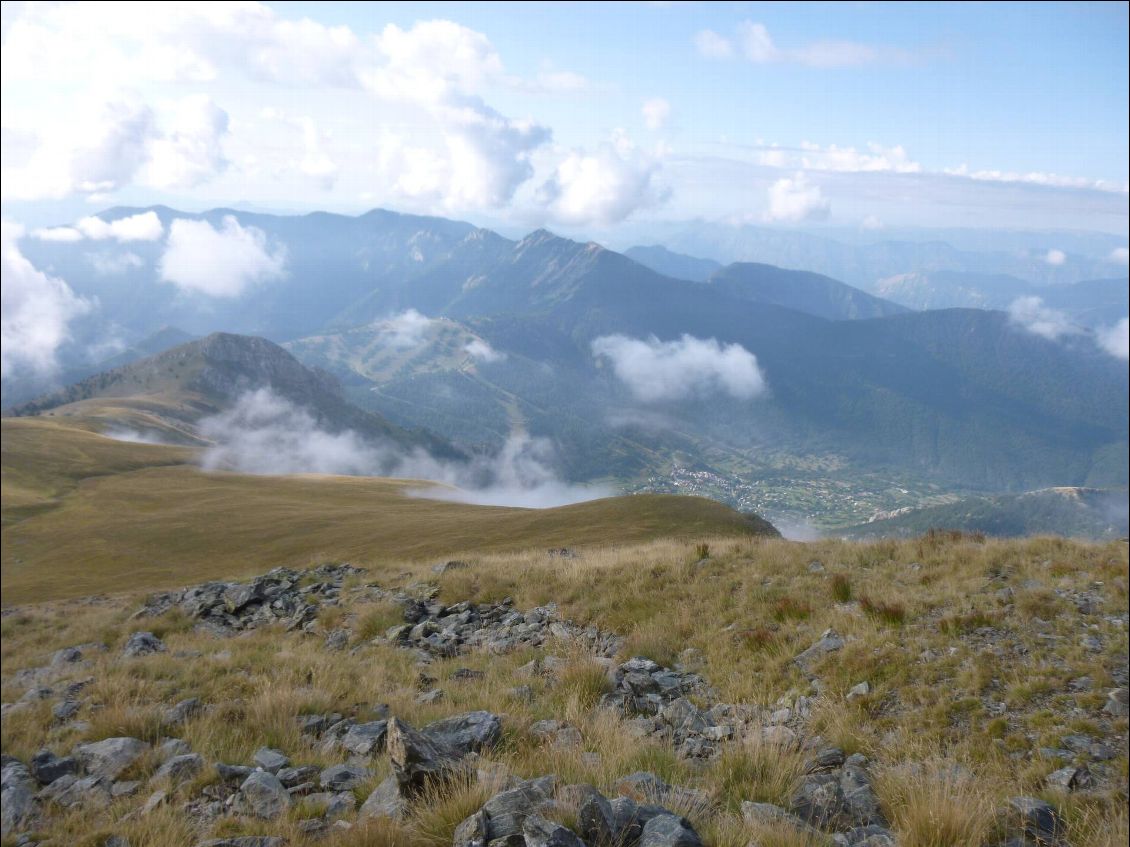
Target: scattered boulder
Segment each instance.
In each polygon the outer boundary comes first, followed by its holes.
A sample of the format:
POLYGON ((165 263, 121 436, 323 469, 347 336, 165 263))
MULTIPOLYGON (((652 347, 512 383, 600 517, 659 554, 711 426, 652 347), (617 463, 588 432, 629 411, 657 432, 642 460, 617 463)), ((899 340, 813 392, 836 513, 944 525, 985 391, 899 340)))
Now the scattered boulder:
POLYGON ((573 832, 559 823, 545 819, 535 813, 527 816, 522 825, 522 833, 526 847, 586 847, 583 841, 573 832))
POLYGON ((703 843, 689 821, 673 814, 660 814, 649 819, 643 826, 639 841, 639 847, 703 847, 703 843))
POLYGON ((348 791, 360 785, 369 779, 373 775, 368 769, 346 764, 330 766, 322 771, 319 779, 319 783, 323 789, 338 792, 348 791))
POLYGON ((388 722, 386 745, 396 778, 404 794, 411 794, 423 789, 430 781, 446 781, 458 769, 463 753, 432 737, 416 730, 405 722, 393 717, 388 722))
POLYGON ((173 727, 178 726, 202 710, 202 702, 196 697, 183 700, 170 707, 163 712, 161 721, 163 727, 173 727))
POLYGON ((77 746, 73 752, 75 757, 88 775, 111 782, 150 749, 150 745, 138 739, 130 737, 117 737, 77 746))
POLYGON ((60 757, 48 750, 40 750, 32 759, 30 763, 30 772, 37 782, 42 786, 48 785, 64 775, 77 773, 79 766, 77 760, 71 756, 60 757))
POLYGON ((205 763, 201 755, 192 753, 172 757, 162 764, 154 774, 151 781, 167 780, 174 785, 195 777, 204 769, 205 763))
POLYGON ((844 639, 833 629, 827 629, 822 634, 819 640, 795 657, 793 661, 805 671, 809 671, 811 665, 830 653, 840 650, 844 645, 844 639))
POLYGON ((254 764, 259 768, 272 773, 276 773, 290 764, 290 759, 281 751, 276 749, 263 747, 256 751, 253 757, 254 764))
POLYGON ((149 631, 138 631, 130 635, 122 651, 123 657, 139 657, 166 651, 166 647, 162 640, 149 631))
POLYGON ((387 719, 351 725, 340 740, 340 746, 352 753, 359 756, 367 756, 383 752, 388 723, 387 719))
POLYGON ((479 710, 456 715, 433 722, 424 727, 421 732, 431 740, 462 755, 473 752, 477 753, 493 747, 501 740, 502 722, 499 716, 487 711, 479 710))
POLYGON ((401 791, 400 783, 395 775, 390 775, 377 786, 362 805, 358 815, 362 819, 385 817, 396 819, 400 819, 406 814, 408 806, 407 800, 401 791))
POLYGON ((265 819, 274 819, 283 813, 290 806, 291 797, 276 775, 264 770, 252 772, 239 788, 238 806, 246 814, 265 819))

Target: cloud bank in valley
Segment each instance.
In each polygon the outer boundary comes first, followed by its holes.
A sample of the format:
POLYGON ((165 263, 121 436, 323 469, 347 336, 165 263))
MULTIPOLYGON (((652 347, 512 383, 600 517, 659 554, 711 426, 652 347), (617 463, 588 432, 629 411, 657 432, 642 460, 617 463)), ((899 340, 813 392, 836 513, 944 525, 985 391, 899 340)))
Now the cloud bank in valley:
POLYGON ((218 230, 208 221, 178 218, 171 223, 166 247, 159 263, 160 279, 175 284, 181 291, 219 298, 235 298, 257 284, 283 277, 286 265, 285 247, 268 245, 266 234, 254 226, 241 226, 235 216, 224 217, 218 230))
POLYGON ((1071 322, 1067 315, 1062 311, 1045 306, 1042 298, 1035 296, 1027 296, 1014 299, 1008 308, 1009 319, 1012 323, 1031 333, 1054 342, 1065 336, 1078 333, 1081 329, 1071 322))
POLYGON ((20 251, 18 241, 23 234, 23 227, 4 220, 0 237, 0 259, 3 283, 0 293, 0 371, 5 378, 21 372, 50 377, 58 368, 57 353, 60 347, 70 339, 70 325, 73 320, 90 311, 95 303, 76 295, 64 280, 38 270, 20 251))
POLYGON ((201 466, 208 471, 227 470, 266 475, 310 473, 362 476, 384 476, 428 481, 441 484, 424 486, 411 492, 415 496, 476 504, 545 508, 610 496, 615 492, 607 488, 575 485, 562 481, 553 470, 554 452, 551 441, 522 434, 512 434, 496 454, 475 456, 464 462, 435 458, 422 449, 407 450, 391 442, 373 442, 352 431, 331 432, 309 412, 266 388, 244 393, 230 409, 200 421, 199 433, 213 444, 201 453, 201 466))
POLYGON ((1101 348, 1116 358, 1126 361, 1130 358, 1130 318, 1123 318, 1114 326, 1096 331, 1096 338, 1101 348))
POLYGON ((664 342, 653 336, 646 339, 637 339, 618 334, 599 337, 592 342, 591 347, 594 357, 609 361, 618 379, 625 384, 637 399, 644 402, 665 402, 712 394, 723 394, 739 400, 751 399, 763 393, 767 385, 755 356, 739 344, 721 344, 715 339, 701 339, 685 334, 676 340, 664 342))

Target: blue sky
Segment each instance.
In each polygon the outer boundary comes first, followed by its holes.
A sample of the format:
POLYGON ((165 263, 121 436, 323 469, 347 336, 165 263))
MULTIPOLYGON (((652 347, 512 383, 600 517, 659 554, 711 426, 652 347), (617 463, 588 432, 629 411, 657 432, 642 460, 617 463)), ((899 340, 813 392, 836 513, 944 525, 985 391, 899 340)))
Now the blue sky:
POLYGON ((966 226, 1127 231, 1128 4, 465 4, 218 4, 139 9, 135 6, 35 7, 4 4, 4 215, 9 218, 72 217, 114 203, 164 202, 190 208, 241 203, 267 208, 356 211, 376 205, 528 228, 545 225, 565 232, 603 234, 630 225, 695 218, 776 226, 966 226))

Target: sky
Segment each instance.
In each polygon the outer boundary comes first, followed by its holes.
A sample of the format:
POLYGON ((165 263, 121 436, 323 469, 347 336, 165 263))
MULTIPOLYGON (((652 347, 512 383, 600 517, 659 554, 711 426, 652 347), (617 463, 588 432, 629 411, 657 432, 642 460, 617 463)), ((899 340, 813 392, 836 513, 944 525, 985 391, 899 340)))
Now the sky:
POLYGON ((1128 4, 902 3, 369 4, 216 2, 203 4, 3 4, 2 199, 4 219, 25 226, 68 222, 111 205, 164 203, 188 211, 220 206, 285 211, 328 210, 353 214, 376 206, 471 220, 515 232, 541 227, 596 236, 653 222, 700 220, 787 227, 976 227, 1092 230, 1125 235, 1128 229, 1128 4))

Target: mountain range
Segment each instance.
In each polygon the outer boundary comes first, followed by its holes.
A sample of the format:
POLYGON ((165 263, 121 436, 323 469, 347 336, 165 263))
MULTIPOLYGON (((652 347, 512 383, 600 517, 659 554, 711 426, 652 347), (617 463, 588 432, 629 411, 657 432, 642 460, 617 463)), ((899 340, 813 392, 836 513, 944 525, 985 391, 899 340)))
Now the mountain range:
MULTIPOLYGON (((1085 331, 1054 340, 1027 330, 1002 311, 963 308, 920 311, 887 299, 816 272, 745 262, 719 267, 653 247, 620 253, 539 230, 516 242, 470 224, 377 210, 355 218, 324 213, 289 217, 216 210, 194 216, 162 208, 110 210, 101 216, 108 222, 153 211, 166 233, 176 220, 205 221, 219 233, 232 218, 284 264, 285 272, 224 297, 208 297, 163 280, 166 242, 130 242, 131 261, 112 274, 99 272, 91 256, 107 253, 106 244, 23 239, 20 247, 34 263, 66 279, 77 294, 99 303, 76 340, 116 331, 128 345, 110 365, 216 329, 279 341, 299 361, 333 375, 342 393, 314 380, 294 400, 323 410, 346 401, 378 417, 388 432, 431 431, 435 449, 498 451, 515 431, 548 438, 556 446, 556 462, 566 479, 627 482, 670 471, 675 464, 778 489, 820 476, 855 491, 863 476, 883 475, 896 490, 918 482, 960 492, 1015 491, 1053 485, 1126 486, 1127 386, 1125 366, 1085 331), (746 369, 742 390, 727 388, 734 363, 746 369)), ((1113 283, 1080 283, 1078 291, 1106 317, 1118 310, 1113 283)), ((35 408, 83 399, 93 383, 109 389, 125 376, 85 382, 35 408)), ((7 381, 5 405, 29 400, 35 388, 7 381)), ((377 424, 341 414, 325 418, 360 431, 377 424)), ((99 364, 73 362, 69 375, 96 370, 99 364)), ((913 245, 889 251, 891 256, 936 248, 913 245)), ((928 274, 914 263, 898 266, 907 274, 928 274)), ((160 382, 148 364, 146 391, 160 382)), ((271 362, 281 351, 273 345, 262 353, 271 362)))

